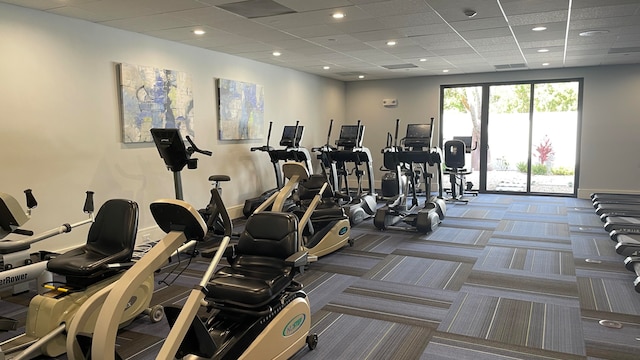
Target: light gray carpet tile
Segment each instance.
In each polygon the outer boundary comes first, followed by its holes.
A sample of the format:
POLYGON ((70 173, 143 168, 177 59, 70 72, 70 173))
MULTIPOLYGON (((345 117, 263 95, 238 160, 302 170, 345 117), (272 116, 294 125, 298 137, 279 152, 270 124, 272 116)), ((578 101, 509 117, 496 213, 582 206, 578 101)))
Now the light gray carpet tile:
POLYGON ((581 305, 583 309, 634 315, 640 314, 640 303, 638 300, 639 294, 635 292, 631 282, 625 279, 593 278, 578 277, 577 282, 581 305))
POLYGON ((593 209, 585 209, 581 211, 568 211, 567 216, 567 220, 569 224, 573 226, 594 227, 602 227, 603 224, 599 217, 593 209))
POLYGON ((544 215, 556 215, 563 216, 567 214, 566 209, 564 206, 555 203, 551 204, 537 203, 539 202, 533 203, 529 202, 525 203, 521 202, 513 202, 508 209, 508 212, 523 213, 527 214, 544 215))
POLYGON ((613 260, 619 259, 620 255, 617 254, 615 250, 615 244, 606 234, 599 235, 576 233, 572 232, 570 237, 574 256, 578 258, 603 257, 613 260))
POLYGON ((527 360, 584 360, 584 356, 514 345, 473 337, 469 337, 453 334, 438 332, 434 333, 425 351, 420 359, 423 360, 458 360, 462 359, 483 360, 512 360, 516 359, 527 360))
POLYGON ((583 336, 581 327, 571 326, 580 321, 580 311, 576 308, 559 306, 550 304, 494 297, 480 296, 476 294, 468 294, 461 299, 460 303, 454 303, 448 316, 438 327, 439 331, 452 333, 516 345, 569 353, 579 355, 585 355, 585 350, 583 336))
POLYGON ((428 235, 428 240, 433 241, 445 242, 455 244, 461 244, 482 246, 487 244, 491 236, 492 232, 486 230, 466 229, 443 227, 439 227, 438 230, 428 235))
POLYGON ((460 290, 461 294, 469 293, 475 295, 480 295, 505 298, 524 301, 535 301, 541 303, 547 303, 562 306, 580 308, 580 302, 578 296, 575 296, 563 294, 546 294, 534 292, 525 289, 521 290, 517 289, 512 289, 495 286, 468 284, 464 284, 460 290))
POLYGON ((458 228, 467 229, 484 230, 488 230, 493 231, 498 225, 499 221, 495 220, 477 219, 470 219, 459 217, 446 216, 445 220, 440 225, 440 227, 445 228, 458 228))
POLYGON ((373 253, 388 254, 392 252, 401 244, 408 239, 414 238, 415 234, 407 233, 389 230, 390 231, 379 231, 373 227, 369 229, 361 230, 357 233, 357 237, 353 237, 356 231, 352 231, 352 236, 354 239, 354 246, 350 249, 373 253))
POLYGON ((548 223, 532 221, 524 221, 502 220, 495 229, 494 236, 498 235, 507 236, 518 236, 532 238, 555 239, 569 239, 569 226, 565 223, 548 223))
POLYGON ((291 359, 302 359, 306 360, 321 359, 351 360, 356 359, 378 359, 399 360, 418 359, 429 341, 431 329, 380 320, 324 311, 315 315, 312 331, 318 333, 319 339, 317 348, 311 352, 305 348, 291 359))
POLYGON ((505 214, 505 209, 492 209, 484 208, 477 206, 469 206, 467 207, 456 207, 452 209, 447 209, 447 216, 458 217, 463 217, 473 219, 477 219, 498 220, 502 219, 505 214))
MULTIPOLYGON (((573 258, 570 252, 540 250, 534 249, 505 247, 487 246, 484 251, 484 253, 475 264, 474 269, 504 269, 521 270, 533 273, 553 275, 567 275, 571 276, 575 275, 575 271, 573 258)), ((575 281, 575 278, 570 279, 575 281)))
POLYGON ((358 277, 314 271, 307 271, 297 280, 304 285, 303 289, 308 295, 312 313, 319 310, 328 303, 338 294, 342 292, 358 279, 358 277))
POLYGON ((556 223, 567 224, 567 215, 550 215, 546 214, 532 216, 532 214, 526 213, 508 212, 503 216, 502 220, 523 221, 531 221, 543 223, 556 223))
POLYGON ((423 286, 436 289, 455 290, 467 276, 471 269, 471 265, 462 263, 407 256, 401 256, 391 255, 373 269, 364 277, 368 279, 406 284, 423 286))

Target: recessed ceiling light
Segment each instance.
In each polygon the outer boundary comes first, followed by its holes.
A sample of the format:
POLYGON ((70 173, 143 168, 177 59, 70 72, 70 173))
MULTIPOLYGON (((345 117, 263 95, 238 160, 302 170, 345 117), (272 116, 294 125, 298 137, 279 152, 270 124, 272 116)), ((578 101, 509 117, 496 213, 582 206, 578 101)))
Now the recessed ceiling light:
POLYGON ((540 53, 544 53, 549 52, 549 49, 538 49, 537 52, 540 53))
POLYGON ((272 54, 272 55, 278 57, 276 56, 281 56, 281 53, 278 51, 274 51, 272 54))
POLYGON ((448 69, 445 69, 441 72, 446 73, 450 72, 449 71, 448 69))
POLYGON ((580 32, 579 35, 580 36, 586 37, 591 36, 595 36, 609 33, 609 31, 607 30, 587 30, 589 31, 580 32))
POLYGON ((418 60, 421 62, 425 62, 429 59, 425 58, 422 58, 418 60))
POLYGON ((386 44, 386 45, 391 46, 393 46, 397 44, 397 42, 393 40, 389 40, 391 41, 387 41, 386 44))
POLYGON ((462 12, 469 18, 472 18, 476 16, 477 14, 477 12, 475 10, 471 9, 466 9, 462 12))
POLYGON ((547 62, 540 64, 543 66, 548 66, 551 64, 547 62))
POLYGON ((341 12, 335 12, 337 13, 333 13, 332 16, 335 19, 341 19, 345 17, 345 14, 341 12))
POLYGON ((195 35, 204 35, 206 32, 204 30, 200 29, 197 29, 193 30, 193 32, 195 35))
POLYGON ((359 75, 358 77, 359 79, 363 79, 366 77, 363 75, 359 75))
POLYGON ((325 70, 329 70, 330 68, 330 66, 323 66, 324 71, 325 70))
POLYGON ((532 27, 532 31, 543 31, 547 29, 547 27, 542 26, 538 26, 533 28, 532 27))

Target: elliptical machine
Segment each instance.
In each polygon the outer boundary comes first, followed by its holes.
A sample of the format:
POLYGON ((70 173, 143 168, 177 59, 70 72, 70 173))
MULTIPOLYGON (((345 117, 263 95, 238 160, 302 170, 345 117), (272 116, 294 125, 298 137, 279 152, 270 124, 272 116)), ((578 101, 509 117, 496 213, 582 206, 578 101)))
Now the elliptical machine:
MULTIPOLYGON (((266 145, 259 147, 251 147, 251 151, 258 151, 267 152, 273 167, 276 180, 276 187, 268 190, 256 197, 245 200, 243 211, 244 216, 247 218, 265 201, 272 195, 283 187, 284 184, 280 162, 293 161, 303 162, 310 174, 313 170, 310 153, 306 148, 300 146, 304 131, 304 126, 300 126, 297 120, 295 126, 284 126, 283 133, 279 145, 285 147, 281 149, 275 149, 269 145, 272 127, 272 123, 270 121, 266 145)), ((291 209, 294 205, 290 200, 287 209, 291 209)))
POLYGON ((374 224, 377 229, 384 230, 392 227, 407 229, 407 225, 421 233, 427 233, 433 231, 445 217, 446 209, 446 204, 442 197, 442 186, 440 165, 441 161, 440 153, 431 149, 431 137, 434 118, 428 124, 408 124, 406 137, 401 140, 402 146, 397 146, 397 136, 400 119, 396 119, 396 137, 394 146, 383 149, 384 167, 395 170, 397 179, 407 178, 405 186, 401 188, 402 181, 398 181, 398 195, 390 199, 386 205, 377 210, 374 219, 374 224), (420 206, 417 194, 416 183, 415 164, 420 164, 422 168, 425 186, 424 192, 426 197, 424 206, 420 206), (432 196, 430 188, 432 174, 426 172, 427 165, 434 166, 437 170, 439 189, 438 196, 432 196), (404 223, 406 226, 396 227, 398 223, 404 223), (409 192, 411 196, 411 204, 408 203, 409 192))
MULTIPOLYGON (((214 192, 214 200, 220 209, 225 229, 225 236, 199 284, 194 287, 182 308, 167 306, 167 317, 172 327, 156 359, 172 359, 189 355, 218 359, 288 359, 306 345, 313 349, 317 343, 317 335, 310 333, 310 306, 301 284, 293 280, 295 275, 302 272, 307 262, 307 253, 299 250, 298 221, 294 214, 275 212, 254 213, 249 219, 236 246, 228 247, 231 230, 231 222, 220 197, 214 192), (204 322, 197 314, 204 303, 211 316, 204 322), (229 265, 215 271, 222 256, 226 256, 229 265)), ((87 358, 94 354, 105 360, 116 359, 115 344, 117 325, 115 320, 126 307, 127 300, 138 281, 152 271, 168 253, 187 240, 202 240, 207 229, 198 213, 188 204, 181 200, 156 200, 150 207, 157 225, 168 234, 122 277, 121 281, 108 295, 98 316, 100 326, 96 328, 92 341, 76 333, 69 337, 68 347, 72 359, 87 358)))
MULTIPOLYGON (((336 141, 336 147, 332 148, 328 144, 318 149, 321 153, 319 157, 322 161, 324 171, 336 192, 337 197, 348 199, 346 203, 341 204, 349 216, 351 225, 357 225, 374 214, 377 204, 377 195, 374 188, 374 174, 371 154, 368 148, 362 146, 365 128, 359 119, 356 125, 342 125, 339 137, 336 141), (350 174, 355 174, 357 181, 357 187, 355 192, 351 192, 348 179, 350 174), (363 189, 363 178, 366 174, 368 189, 363 189), (347 164, 353 164, 354 168, 350 172, 347 164)), ((332 126, 331 121, 329 135, 332 126)))

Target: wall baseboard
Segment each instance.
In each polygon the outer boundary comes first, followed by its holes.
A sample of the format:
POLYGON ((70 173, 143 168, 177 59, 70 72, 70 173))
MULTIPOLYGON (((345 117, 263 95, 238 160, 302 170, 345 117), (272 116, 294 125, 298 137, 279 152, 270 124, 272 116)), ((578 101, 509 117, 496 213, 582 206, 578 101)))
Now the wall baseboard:
POLYGON ((636 190, 630 190, 610 189, 578 189, 578 198, 589 199, 592 193, 612 193, 633 194, 640 194, 640 191, 636 190))

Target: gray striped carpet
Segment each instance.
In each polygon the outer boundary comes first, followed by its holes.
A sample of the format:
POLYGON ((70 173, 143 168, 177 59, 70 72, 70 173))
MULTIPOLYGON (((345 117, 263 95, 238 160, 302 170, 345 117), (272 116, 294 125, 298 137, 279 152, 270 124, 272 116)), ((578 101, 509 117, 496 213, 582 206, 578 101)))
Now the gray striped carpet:
MULTIPOLYGON (((319 346, 313 351, 304 348, 295 359, 578 359, 640 359, 640 295, 632 289, 635 275, 626 270, 589 201, 569 198, 481 194, 466 204, 448 204, 447 216, 439 228, 428 235, 398 230, 377 231, 369 220, 351 229, 355 244, 325 257, 312 264, 298 280, 303 283, 311 301, 313 331, 319 334, 319 346), (619 330, 599 325, 600 320, 618 321, 623 325, 619 330)), ((166 323, 151 324, 143 317, 119 333, 119 353, 127 359, 153 359, 168 329, 166 323)), ((152 303, 180 303, 206 267, 206 259, 196 258, 179 277, 170 276, 171 286, 158 286, 152 303)), ((25 316, 28 294, 2 299, 0 315, 18 318, 25 316)))

